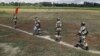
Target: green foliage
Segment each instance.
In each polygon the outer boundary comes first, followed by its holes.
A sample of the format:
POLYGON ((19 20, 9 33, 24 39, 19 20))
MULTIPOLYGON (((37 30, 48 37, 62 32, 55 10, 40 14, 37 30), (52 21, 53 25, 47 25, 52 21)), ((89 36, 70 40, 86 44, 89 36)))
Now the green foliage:
POLYGON ((6 3, 2 2, 1 4, 0 2, 0 6, 30 6, 43 7, 41 6, 48 7, 100 7, 100 4, 98 3, 86 2, 85 2, 82 4, 70 3, 71 4, 63 3, 58 3, 46 2, 33 3, 27 3, 23 2, 17 3, 19 2, 14 2, 6 3))

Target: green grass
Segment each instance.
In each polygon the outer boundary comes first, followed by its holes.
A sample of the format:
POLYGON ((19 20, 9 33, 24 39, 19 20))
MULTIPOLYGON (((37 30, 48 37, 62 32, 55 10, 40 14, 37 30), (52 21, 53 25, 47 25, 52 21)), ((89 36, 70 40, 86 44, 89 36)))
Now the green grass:
MULTIPOLYGON (((100 50, 99 48, 100 44, 99 46, 100 41, 98 40, 100 40, 99 36, 100 30, 99 32, 100 24, 100 12, 94 11, 87 11, 89 10, 81 11, 83 10, 78 11, 73 9, 74 11, 71 10, 67 11, 58 11, 61 9, 56 10, 55 8, 54 12, 52 9, 52 12, 47 11, 43 10, 46 12, 39 11, 39 9, 37 9, 37 12, 33 12, 29 11, 26 9, 24 9, 28 12, 20 12, 18 15, 18 28, 31 32, 32 32, 32 28, 33 26, 34 20, 33 20, 35 16, 38 16, 40 18, 42 25, 42 27, 44 31, 48 31, 50 33, 47 33, 53 37, 51 38, 54 38, 55 28, 54 30, 55 26, 56 18, 59 17, 64 18, 62 19, 63 23, 63 30, 62 34, 63 36, 62 41, 68 42, 68 43, 72 44, 76 43, 76 39, 77 37, 75 35, 78 30, 78 29, 80 26, 81 21, 85 21, 88 27, 89 32, 89 36, 93 36, 91 37, 87 37, 91 40, 89 40, 89 45, 91 49, 100 50)), ((33 36, 31 36, 18 32, 11 30, 6 28, 0 27, 0 33, 1 35, 12 34, 6 37, 0 37, 0 42, 3 43, 12 43, 10 44, 14 47, 18 47, 17 46, 22 50, 21 53, 18 54, 18 56, 100 56, 98 55, 93 54, 89 53, 88 53, 85 51, 80 51, 67 47, 60 45, 56 43, 51 42, 43 39, 37 38, 33 36)), ((2 14, 0 16, 0 23, 12 26, 11 18, 12 16, 12 12, 8 13, 9 12, 3 12, 1 11, 2 14)), ((34 8, 33 10, 35 11, 34 8)), ((30 10, 32 10, 31 8, 30 10)))
POLYGON ((23 40, 23 41, 15 39, 16 38, 19 36, 12 36, 15 35, 19 32, 14 31, 14 30, 2 27, 0 27, 0 43, 9 43, 7 44, 14 46, 12 47, 16 47, 19 46, 21 50, 24 46, 27 46, 25 45, 29 43, 25 43, 27 42, 23 40))
MULTIPOLYGON (((27 49, 24 50, 25 53, 21 55, 27 56, 29 55, 32 56, 97 56, 95 54, 91 54, 84 51, 80 51, 66 47, 62 46, 63 45, 59 45, 56 43, 51 42, 41 39, 35 38, 34 42, 33 43, 28 45, 29 46, 25 48, 27 49)), ((23 52, 22 51, 22 53, 23 53, 23 52)))
POLYGON ((0 27, 0 36, 2 36, 9 35, 14 33, 13 30, 7 29, 3 29, 3 27, 0 27))
POLYGON ((0 48, 0 56, 5 56, 4 49, 0 48))
MULTIPOLYGON (((41 8, 36 7, 26 6, 21 6, 20 8, 20 12, 59 12, 57 11, 61 12, 72 11, 76 12, 74 11, 84 11, 82 12, 86 11, 89 12, 87 11, 93 12, 91 11, 98 12, 100 11, 100 8, 96 7, 53 7, 55 8, 49 7, 39 7, 41 8)), ((6 6, 4 6, 2 7, 1 5, 0 10, 1 11, 10 13, 14 13, 16 6, 8 6, 10 7, 6 6)))
MULTIPOLYGON (((0 37, 0 43, 7 43, 12 46, 15 47, 19 47, 21 51, 22 52, 20 52, 16 55, 21 56, 99 56, 96 54, 92 54, 85 51, 81 51, 67 47, 60 45, 56 43, 51 42, 47 40, 42 39, 34 37, 35 36, 30 36, 26 34, 18 32, 17 32, 12 35, 5 37, 0 37)), ((0 51, 1 55, 2 56, 3 56, 4 51, 3 53, 2 51, 4 50, 0 50, 1 52, 0 51)), ((6 30, 8 29, 4 28, 2 29, 6 29, 6 30)))
POLYGON ((100 44, 99 39, 100 39, 98 35, 99 35, 100 31, 99 30, 100 26, 99 28, 100 22, 99 24, 100 20, 99 18, 100 16, 100 12, 87 12, 79 11, 81 12, 74 11, 76 12, 70 11, 68 12, 39 12, 31 13, 33 12, 29 13, 24 13, 26 12, 19 14, 19 18, 20 17, 24 19, 20 19, 20 25, 21 29, 28 30, 26 31, 32 32, 32 29, 34 21, 32 20, 35 19, 30 17, 33 17, 38 16, 40 18, 42 25, 42 27, 44 31, 48 31, 50 33, 47 33, 53 37, 51 38, 55 38, 52 36, 55 34, 55 30, 54 27, 55 29, 56 18, 60 16, 60 17, 64 18, 62 19, 63 23, 63 30, 62 34, 63 36, 62 41, 63 41, 67 42, 71 44, 75 44, 77 40, 76 41, 77 37, 76 35, 80 27, 80 23, 83 21, 85 21, 89 31, 89 35, 88 39, 90 48, 93 49, 100 50, 95 46, 99 46, 99 42, 100 44), (25 15, 27 16, 24 16, 25 15), (90 37, 91 36, 93 37, 90 37))

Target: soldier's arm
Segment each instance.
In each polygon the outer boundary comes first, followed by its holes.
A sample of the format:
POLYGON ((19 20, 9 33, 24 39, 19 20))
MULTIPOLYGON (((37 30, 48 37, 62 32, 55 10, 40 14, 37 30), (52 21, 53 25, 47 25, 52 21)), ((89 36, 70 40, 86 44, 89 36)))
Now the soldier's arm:
POLYGON ((87 29, 86 30, 86 35, 88 35, 88 33, 89 33, 87 29))
POLYGON ((82 32, 81 27, 77 34, 78 35, 80 36, 82 32))
POLYGON ((57 24, 58 24, 56 21, 56 27, 57 29, 57 24))

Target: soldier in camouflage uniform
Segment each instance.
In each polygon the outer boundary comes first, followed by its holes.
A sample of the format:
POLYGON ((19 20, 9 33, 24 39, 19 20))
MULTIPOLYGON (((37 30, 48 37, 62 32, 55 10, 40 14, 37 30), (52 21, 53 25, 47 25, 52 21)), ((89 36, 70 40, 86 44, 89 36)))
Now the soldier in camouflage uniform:
POLYGON ((81 47, 86 50, 89 50, 87 42, 85 40, 88 33, 88 31, 85 25, 85 22, 82 22, 81 25, 80 29, 78 33, 79 39, 80 39, 76 45, 74 46, 77 47, 81 47))
POLYGON ((41 26, 40 21, 37 16, 36 18, 35 16, 35 20, 34 31, 35 36, 36 35, 40 35, 41 33, 41 26))
POLYGON ((62 23, 60 19, 61 18, 57 18, 56 27, 56 41, 60 41, 61 39, 61 33, 62 27, 62 23))
POLYGON ((16 14, 15 16, 14 14, 13 19, 14 25, 13 23, 15 29, 17 26, 17 21, 18 19, 16 14))

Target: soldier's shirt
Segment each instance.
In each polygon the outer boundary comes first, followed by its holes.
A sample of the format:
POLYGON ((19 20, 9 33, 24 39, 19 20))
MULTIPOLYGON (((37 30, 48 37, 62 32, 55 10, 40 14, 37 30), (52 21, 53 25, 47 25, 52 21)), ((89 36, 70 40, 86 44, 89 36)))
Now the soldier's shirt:
POLYGON ((56 27, 60 28, 62 26, 62 22, 61 21, 57 21, 56 23, 56 27))
POLYGON ((87 30, 85 26, 81 26, 80 31, 79 29, 79 33, 82 35, 85 35, 87 32, 87 30))

